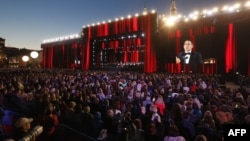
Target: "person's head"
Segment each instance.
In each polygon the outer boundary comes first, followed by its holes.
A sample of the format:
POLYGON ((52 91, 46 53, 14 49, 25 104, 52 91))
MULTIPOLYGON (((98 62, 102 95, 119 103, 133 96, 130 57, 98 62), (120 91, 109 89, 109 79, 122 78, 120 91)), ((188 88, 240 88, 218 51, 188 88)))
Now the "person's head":
POLYGON ((157 113, 158 111, 157 107, 155 105, 151 105, 150 110, 152 113, 157 113))
POLYGON ((184 43, 184 50, 185 52, 192 51, 193 45, 191 41, 190 40, 186 40, 184 43))
POLYGON ((137 129, 142 129, 142 123, 140 119, 139 118, 135 118, 137 119, 134 119, 134 123, 137 129))
POLYGON ((162 95, 158 95, 158 96, 155 102, 158 103, 164 103, 164 101, 162 95))
POLYGON ((227 105, 223 105, 221 106, 220 106, 216 112, 216 116, 218 120, 220 123, 221 124, 229 123, 233 123, 234 121, 233 109, 229 106, 227 105))
POLYGON ((18 121, 15 122, 15 126, 16 128, 21 130, 25 132, 28 132, 29 131, 31 127, 31 123, 33 120, 33 118, 30 118, 22 117, 16 120, 18 121))
POLYGON ((46 108, 45 111, 45 113, 50 114, 54 111, 56 107, 55 106, 53 103, 49 103, 46 108))
POLYGON ((89 107, 88 105, 84 107, 84 112, 86 113, 90 113, 91 110, 90 105, 89 107))
POLYGON ((69 103, 69 108, 70 108, 74 109, 76 105, 76 102, 72 101, 69 103))
POLYGON ((211 111, 210 110, 206 110, 208 111, 205 111, 204 116, 205 119, 213 119, 213 116, 211 111))
POLYGON ((155 135, 157 132, 157 128, 156 123, 152 122, 151 121, 148 125, 148 128, 147 129, 149 134, 151 135, 155 135))
POLYGON ((51 96, 49 94, 45 94, 43 98, 43 100, 47 103, 49 103, 51 99, 51 96))
POLYGON ((170 113, 169 113, 171 117, 171 118, 176 119, 181 118, 183 115, 183 109, 181 104, 179 103, 174 103, 171 108, 170 111, 170 113))
POLYGON ((142 106, 141 108, 141 112, 142 114, 146 114, 146 107, 142 106))
POLYGON ((173 137, 178 136, 180 135, 178 126, 174 125, 170 125, 172 126, 168 127, 167 132, 169 136, 175 136, 173 137))
POLYGON ((112 109, 108 109, 110 110, 107 110, 106 115, 108 118, 113 118, 114 116, 114 111, 112 109))
POLYGON ((201 134, 200 134, 195 137, 195 141, 207 141, 207 137, 205 135, 201 134))

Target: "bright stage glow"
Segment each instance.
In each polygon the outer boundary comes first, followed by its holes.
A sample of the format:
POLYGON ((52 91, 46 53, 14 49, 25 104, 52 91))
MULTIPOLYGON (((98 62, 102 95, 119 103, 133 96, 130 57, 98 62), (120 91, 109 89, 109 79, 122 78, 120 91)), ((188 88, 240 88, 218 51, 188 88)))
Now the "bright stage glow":
POLYGON ((189 18, 185 18, 184 21, 187 22, 189 21, 189 18))
POLYGON ((228 10, 228 6, 226 5, 222 7, 222 11, 224 11, 228 10))
POLYGON ((194 11, 193 14, 195 15, 199 15, 199 11, 194 11))
POLYGON ((213 11, 209 10, 208 12, 207 10, 207 15, 211 16, 213 13, 213 11))
POLYGON ((197 20, 199 18, 197 16, 193 16, 192 18, 193 20, 197 20))
POLYGON ((156 13, 156 10, 152 10, 151 13, 156 13))
POLYGON ((240 3, 236 3, 234 6, 235 9, 239 9, 241 6, 241 4, 240 3))
POLYGON ((147 11, 145 9, 142 14, 143 15, 147 15, 147 11))
POLYGON ((215 13, 219 12, 218 11, 218 8, 216 7, 214 7, 212 11, 215 13))
POLYGON ((176 17, 174 16, 172 16, 166 19, 166 25, 169 26, 174 26, 174 25, 176 21, 176 17))
MULTIPOLYGON (((202 17, 202 18, 206 18, 208 16, 212 16, 216 14, 221 14, 226 12, 229 13, 235 12, 239 12, 244 10, 243 6, 242 8, 243 3, 241 3, 237 2, 237 3, 230 5, 225 5, 220 7, 215 7, 211 9, 205 9, 200 12, 197 10, 189 14, 188 14, 187 18, 186 16, 179 17, 177 20, 173 21, 172 18, 167 17, 169 16, 162 16, 165 14, 159 15, 159 18, 165 22, 169 24, 167 25, 174 25, 175 23, 176 22, 181 21, 188 22, 190 19, 195 20, 196 20, 202 17), (220 13, 221 12, 223 13, 220 13), (167 19, 169 20, 166 20, 167 19)), ((245 8, 246 6, 245 11, 247 7, 248 8, 250 8, 250 1, 248 1, 244 4, 245 8)))
POLYGON ((250 1, 248 1, 245 3, 245 7, 250 7, 250 1))

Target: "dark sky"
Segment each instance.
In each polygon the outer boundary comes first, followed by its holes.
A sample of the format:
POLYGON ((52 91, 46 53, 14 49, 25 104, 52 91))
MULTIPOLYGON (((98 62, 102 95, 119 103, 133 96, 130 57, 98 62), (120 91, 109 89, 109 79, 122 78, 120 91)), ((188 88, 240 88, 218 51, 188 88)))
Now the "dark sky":
MULTIPOLYGON (((169 14, 170 4, 171 6, 171 0, 1 0, 0 9, 0 37, 6 39, 5 45, 14 47, 31 49, 40 50, 41 44, 44 40, 65 36, 73 34, 78 34, 81 30, 82 26, 88 25, 94 23, 111 20, 122 17, 122 16, 133 15, 137 13, 141 14, 145 6, 149 10, 156 10, 160 14, 169 14)), ((211 9, 216 6, 221 7, 224 5, 231 5, 237 2, 244 4, 247 0, 175 0, 178 14, 187 15, 196 10, 211 9)))

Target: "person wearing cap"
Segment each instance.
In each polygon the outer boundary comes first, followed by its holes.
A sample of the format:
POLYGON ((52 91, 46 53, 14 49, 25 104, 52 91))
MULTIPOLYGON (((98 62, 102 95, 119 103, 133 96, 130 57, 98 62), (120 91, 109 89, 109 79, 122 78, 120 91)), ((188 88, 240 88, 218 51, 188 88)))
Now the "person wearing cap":
POLYGON ((22 139, 23 137, 27 135, 28 132, 32 129, 31 126, 32 121, 33 123, 33 118, 22 117, 18 119, 17 119, 15 123, 15 128, 13 136, 13 139, 16 140, 22 139))

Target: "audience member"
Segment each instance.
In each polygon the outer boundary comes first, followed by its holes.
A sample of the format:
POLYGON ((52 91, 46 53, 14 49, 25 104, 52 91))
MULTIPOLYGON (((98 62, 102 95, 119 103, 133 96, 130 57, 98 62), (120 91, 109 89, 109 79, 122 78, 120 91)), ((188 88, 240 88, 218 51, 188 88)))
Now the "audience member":
POLYGON ((181 135, 180 135, 178 127, 175 125, 171 125, 167 130, 167 135, 164 137, 164 141, 176 141, 174 140, 181 141, 186 141, 186 139, 181 135))
MULTIPOLYGON (((31 130, 33 126, 30 124, 33 122, 33 118, 22 117, 18 119, 17 119, 15 123, 15 126, 13 138, 15 140, 20 140, 27 135, 28 132, 31 131, 31 130)), ((34 138, 33 140, 35 140, 34 138)))
MULTIPOLYGON (((6 70, 0 70, 0 85, 4 98, 3 106, 14 109, 28 117, 31 117, 38 122, 41 116, 49 117, 49 115, 56 115, 58 119, 58 124, 62 123, 82 132, 95 138, 102 133, 104 139, 110 141, 114 141, 123 135, 126 141, 128 134, 133 132, 133 128, 123 128, 129 123, 134 123, 135 119, 140 119, 142 126, 137 125, 134 136, 137 136, 137 131, 144 131, 144 139, 149 140, 155 137, 158 140, 163 140, 166 130, 173 125, 177 126, 179 131, 179 135, 184 137, 187 141, 192 140, 199 134, 205 135, 208 140, 221 140, 223 133, 223 126, 230 124, 249 124, 248 116, 250 112, 250 100, 249 93, 245 87, 238 90, 230 90, 230 88, 222 88, 220 80, 224 76, 217 74, 193 74, 143 73, 132 72, 82 71, 58 70, 36 70, 8 69, 6 70), (186 127, 193 127, 192 124, 198 132, 194 132, 186 127), (46 107, 52 103, 53 112, 46 107), (129 122, 125 119, 128 115, 125 113, 130 113, 129 122), (185 134, 190 133, 191 137, 185 134), (99 123, 103 122, 103 127, 99 123), (43 112, 46 108, 47 112, 43 112), (124 134, 121 134, 122 130, 124 134)), ((50 130, 45 125, 44 134, 50 130)))
POLYGON ((206 136, 202 134, 199 134, 196 136, 194 141, 207 141, 207 140, 206 136))
POLYGON ((60 123, 59 120, 58 116, 54 113, 55 107, 56 106, 52 103, 49 103, 42 114, 41 114, 39 118, 38 116, 37 123, 38 124, 42 126, 43 126, 43 132, 39 138, 39 140, 44 141, 42 140, 51 141, 56 140, 55 136, 56 134, 57 127, 59 124, 60 123))

